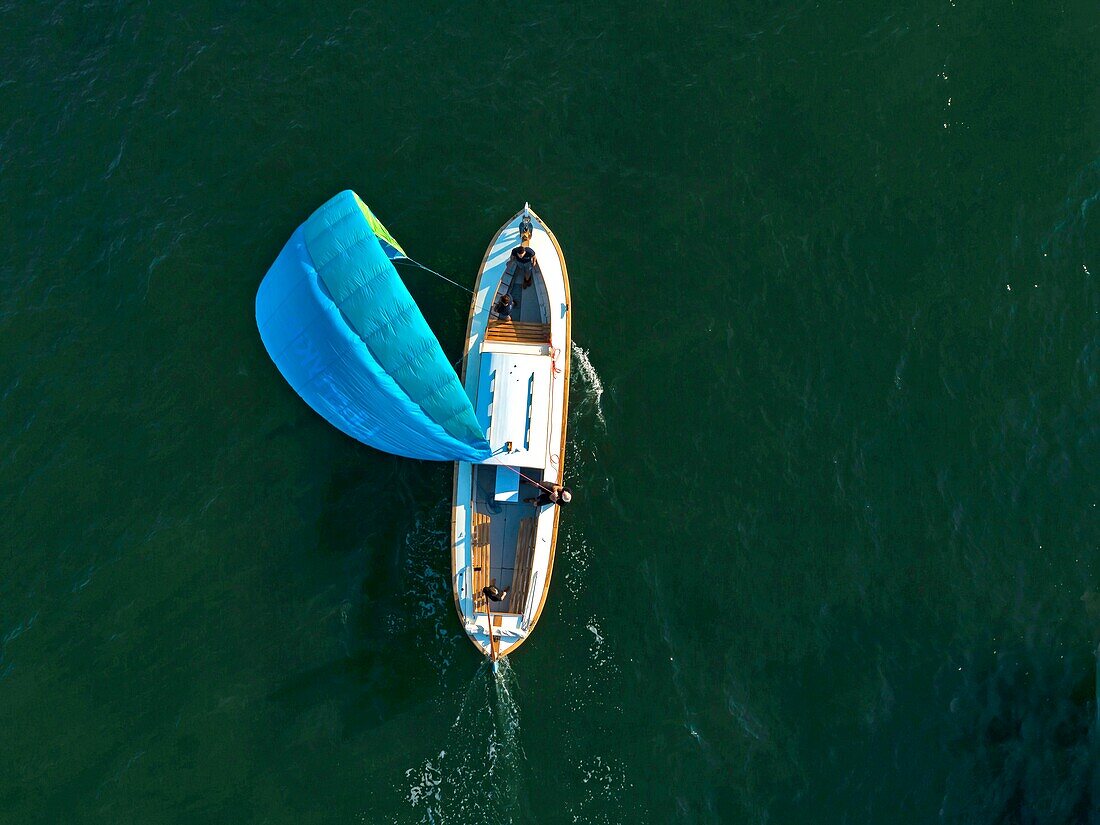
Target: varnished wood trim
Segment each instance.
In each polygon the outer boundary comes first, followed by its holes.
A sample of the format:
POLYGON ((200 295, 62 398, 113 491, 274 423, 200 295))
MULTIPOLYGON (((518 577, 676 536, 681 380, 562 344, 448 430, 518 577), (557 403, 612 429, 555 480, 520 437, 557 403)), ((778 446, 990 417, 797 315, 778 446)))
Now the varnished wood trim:
POLYGON ((485 337, 486 341, 518 343, 546 343, 550 342, 551 325, 534 322, 518 322, 510 320, 491 320, 488 324, 485 337))
MULTIPOLYGON (((565 480, 565 464, 566 434, 569 404, 569 385, 571 350, 571 326, 572 310, 570 288, 566 262, 559 243, 550 227, 531 209, 531 215, 537 218, 554 244, 560 262, 566 297, 566 341, 561 349, 565 364, 563 372, 564 380, 561 438, 559 453, 559 484, 565 480)), ((561 506, 555 506, 554 524, 547 567, 547 572, 539 604, 527 630, 527 635, 519 639, 508 651, 508 655, 516 651, 533 632, 543 610, 549 591, 553 571, 561 510, 561 506)))
POLYGON ((511 606, 521 606, 520 614, 527 600, 530 583, 531 571, 537 536, 537 517, 529 517, 521 520, 518 534, 512 584, 511 606))

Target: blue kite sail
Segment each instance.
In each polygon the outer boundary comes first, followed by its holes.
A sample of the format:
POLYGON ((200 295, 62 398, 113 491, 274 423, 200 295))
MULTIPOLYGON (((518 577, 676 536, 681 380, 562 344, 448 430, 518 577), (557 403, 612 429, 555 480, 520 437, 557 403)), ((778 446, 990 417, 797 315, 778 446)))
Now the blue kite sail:
POLYGON ((257 324, 266 349, 287 381, 311 407, 341 431, 363 443, 387 452, 416 459, 480 462, 488 458, 491 450, 462 385, 391 261, 405 253, 355 193, 348 190, 328 201, 295 231, 260 285, 256 300, 257 324))

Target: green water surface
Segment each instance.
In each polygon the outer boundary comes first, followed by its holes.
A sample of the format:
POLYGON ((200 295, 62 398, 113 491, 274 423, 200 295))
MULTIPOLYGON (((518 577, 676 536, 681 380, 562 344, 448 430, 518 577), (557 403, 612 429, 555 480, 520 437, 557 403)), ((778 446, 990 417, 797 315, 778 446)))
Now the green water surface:
MULTIPOLYGON (((58 0, 0 5, 0 823, 1074 823, 1100 820, 1094 648, 1100 639, 1100 8, 1094 0, 996 3, 942 0, 601 3, 143 3, 58 0), (575 344, 566 472, 578 498, 565 515, 550 599, 536 632, 495 681, 463 634, 451 602, 447 541, 451 467, 396 459, 350 442, 298 401, 264 353, 252 316, 256 287, 287 237, 313 209, 342 188, 355 188, 414 257, 468 284, 495 229, 528 199, 558 234, 570 267, 575 344)), ((450 356, 459 356, 469 296, 416 271, 406 279, 450 356)))

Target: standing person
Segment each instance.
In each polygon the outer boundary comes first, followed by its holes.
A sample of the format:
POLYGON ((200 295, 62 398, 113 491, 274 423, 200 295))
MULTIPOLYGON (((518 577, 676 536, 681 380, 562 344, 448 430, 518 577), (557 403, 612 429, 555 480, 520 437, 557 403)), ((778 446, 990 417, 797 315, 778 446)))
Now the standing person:
POLYGON ((521 244, 512 250, 504 272, 504 277, 519 275, 523 275, 523 289, 532 286, 535 272, 541 273, 534 250, 530 245, 530 233, 526 232, 522 237, 521 244))
POLYGON ((534 504, 535 508, 540 508, 549 504, 564 506, 571 502, 572 495, 570 490, 562 485, 558 484, 554 484, 548 489, 539 484, 541 492, 537 497, 527 498, 525 502, 534 504))

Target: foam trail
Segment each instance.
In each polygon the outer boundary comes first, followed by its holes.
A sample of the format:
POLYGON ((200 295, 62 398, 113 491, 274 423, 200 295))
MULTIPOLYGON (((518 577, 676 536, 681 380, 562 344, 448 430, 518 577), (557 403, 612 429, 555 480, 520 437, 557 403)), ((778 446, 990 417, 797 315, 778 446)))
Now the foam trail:
POLYGON ((494 681, 496 704, 496 724, 500 739, 510 762, 518 768, 521 760, 526 759, 519 740, 520 722, 518 705, 512 692, 517 683, 515 674, 506 656, 498 661, 499 670, 494 681))
POLYGON ((597 418, 606 431, 607 426, 602 407, 602 397, 604 388, 601 380, 590 360, 587 351, 572 341, 572 354, 579 366, 579 373, 585 386, 585 400, 594 404, 597 418))
POLYGON ((504 825, 528 820, 523 775, 525 756, 520 741, 520 717, 515 695, 518 680, 506 659, 501 659, 497 675, 492 674, 488 660, 482 662, 463 692, 455 718, 440 748, 405 771, 405 798, 416 821, 432 825, 453 820, 490 821, 504 825))
POLYGON ((483 678, 483 672, 489 663, 487 659, 479 668, 475 675, 475 678, 470 681, 468 685, 457 715, 451 727, 452 730, 460 729, 463 719, 471 710, 476 713, 480 708, 476 698, 483 678))

